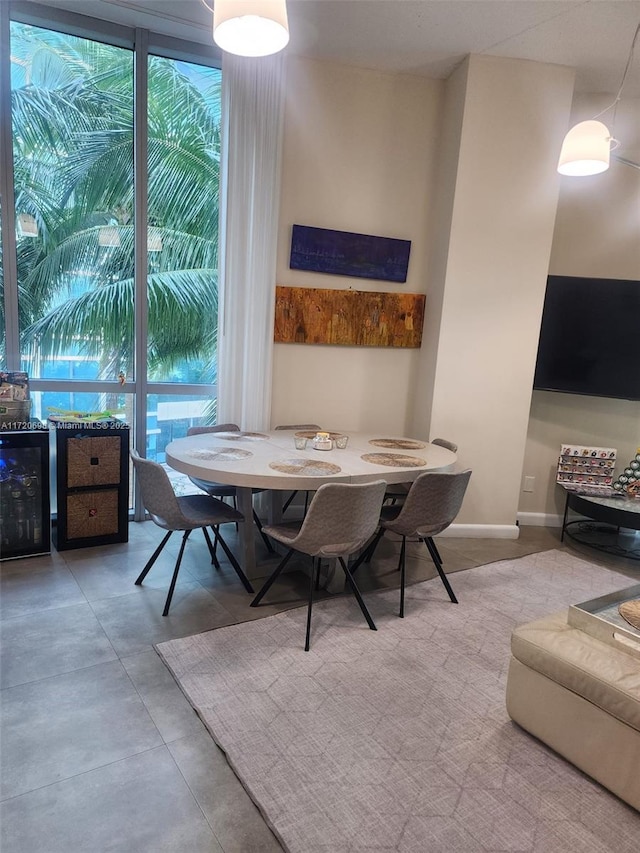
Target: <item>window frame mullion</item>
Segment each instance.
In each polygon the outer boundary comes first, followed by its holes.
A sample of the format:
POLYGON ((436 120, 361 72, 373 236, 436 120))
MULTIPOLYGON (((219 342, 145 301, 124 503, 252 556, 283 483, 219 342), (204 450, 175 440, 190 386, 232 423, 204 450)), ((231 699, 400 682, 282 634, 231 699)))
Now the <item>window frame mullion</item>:
POLYGON ((6 363, 9 370, 20 370, 20 361, 16 235, 15 230, 16 216, 14 188, 13 135, 12 131, 11 84, 10 19, 8 5, 0 2, 0 116, 7 118, 0 122, 0 197, 2 201, 2 246, 4 295, 5 345, 6 363))
MULTIPOLYGON (((146 457, 147 388, 148 382, 147 360, 148 316, 147 280, 148 272, 148 236, 147 221, 148 199, 148 30, 137 29, 135 35, 134 64, 134 229, 135 233, 134 248, 134 319, 135 351, 134 364, 136 389, 135 406, 134 446, 146 457)), ((134 516, 136 520, 144 520, 144 514, 139 487, 136 485, 134 500, 134 516)))

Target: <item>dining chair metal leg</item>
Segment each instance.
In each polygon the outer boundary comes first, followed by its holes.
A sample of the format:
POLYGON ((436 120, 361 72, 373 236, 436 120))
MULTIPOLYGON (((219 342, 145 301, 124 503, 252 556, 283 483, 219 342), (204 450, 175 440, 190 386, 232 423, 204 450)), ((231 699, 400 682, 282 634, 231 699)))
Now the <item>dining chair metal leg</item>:
MULTIPOLYGON (((284 514, 287 509, 290 505, 295 497, 299 493, 295 490, 289 497, 284 504, 282 508, 282 514, 284 514)), ((303 518, 307 514, 309 499, 309 491, 305 491, 305 498, 303 518)))
POLYGON ((441 564, 443 562, 438 550, 435 542, 433 538, 432 537, 428 537, 429 540, 432 546, 433 546, 434 552, 437 556, 437 557, 441 564))
POLYGON ((217 527, 212 527, 215 536, 216 542, 220 544, 236 573, 248 592, 253 593, 254 589, 245 574, 240 565, 222 537, 219 533, 217 527))
POLYGON ((447 578, 442 568, 442 565, 434 545, 430 543, 430 539, 428 538, 423 540, 426 546, 429 551, 439 576, 447 591, 452 603, 458 603, 457 599, 447 578))
POLYGON ((377 629, 373 620, 365 604, 359 589, 356 584, 351 572, 348 568, 343 558, 339 557, 339 561, 345 573, 346 579, 350 587, 371 630, 376 631, 377 629))
POLYGON ((404 618, 405 581, 406 573, 406 537, 403 535, 401 546, 399 564, 399 568, 401 572, 400 585, 400 609, 399 614, 400 618, 404 618))
POLYGON ((375 535, 375 536, 371 543, 367 548, 365 552, 364 561, 368 563, 370 562, 377 547, 381 539, 385 532, 383 528, 379 528, 375 535))
POLYGON ((312 556, 312 564, 310 576, 308 606, 306 630, 305 646, 304 650, 309 652, 310 644, 310 637, 311 621, 313 600, 314 584, 316 571, 315 570, 315 560, 312 556))
POLYGON ((220 570, 220 565, 217 559, 215 547, 212 545, 211 540, 205 526, 202 529, 208 548, 209 552, 211 556, 211 561, 214 566, 218 570, 220 570))
POLYGON ((261 521, 255 510, 253 510, 253 515, 254 521, 264 543, 267 549, 270 554, 275 554, 276 552, 270 540, 263 531, 263 526, 261 521))
POLYGON ((185 547, 190 534, 192 530, 185 530, 183 536, 179 552, 167 597, 162 615, 167 616, 168 615, 171 602, 176 584, 179 571, 185 547))
POLYGON ((284 504, 282 508, 282 514, 284 514, 295 497, 297 493, 297 491, 295 491, 291 493, 291 494, 284 504))
POLYGON ((363 562, 370 562, 374 552, 384 532, 383 528, 379 528, 371 542, 365 546, 361 553, 350 567, 350 573, 353 574, 363 562))
POLYGON ((173 532, 174 531, 168 531, 159 545, 154 552, 138 577, 135 581, 135 585, 141 585, 144 579, 160 554, 173 532))
POLYGON ((294 552, 291 548, 274 571, 269 577, 261 589, 249 605, 252 607, 256 607, 271 587, 292 556, 294 552))

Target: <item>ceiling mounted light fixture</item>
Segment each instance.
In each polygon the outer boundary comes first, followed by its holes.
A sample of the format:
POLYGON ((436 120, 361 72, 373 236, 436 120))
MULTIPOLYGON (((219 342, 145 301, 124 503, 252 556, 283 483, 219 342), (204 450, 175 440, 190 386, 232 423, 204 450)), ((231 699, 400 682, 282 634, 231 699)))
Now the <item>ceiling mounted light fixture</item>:
POLYGON ((631 65, 635 47, 640 31, 640 24, 637 25, 620 85, 615 100, 611 104, 591 119, 579 123, 569 130, 564 139, 557 169, 560 174, 570 176, 585 176, 598 174, 607 170, 610 163, 610 152, 618 147, 620 143, 614 136, 616 112, 631 65), (612 132, 610 133, 606 125, 596 119, 613 108, 614 111, 612 121, 612 132))
POLYGON ((148 227, 147 246, 147 252, 149 253, 162 251, 163 247, 161 232, 158 228, 152 227, 148 227))
POLYGON ((289 41, 289 33, 286 0, 215 0, 213 10, 206 0, 201 1, 213 14, 213 37, 216 44, 223 50, 229 53, 246 57, 258 57, 270 55, 281 51, 289 41))
POLYGON ((22 237, 34 238, 38 237, 38 228, 36 220, 33 215, 25 213, 20 213, 17 217, 17 231, 19 236, 22 237))
POLYGON ((119 232, 117 227, 112 225, 106 225, 100 227, 98 231, 98 245, 102 247, 113 248, 120 247, 121 244, 119 232))

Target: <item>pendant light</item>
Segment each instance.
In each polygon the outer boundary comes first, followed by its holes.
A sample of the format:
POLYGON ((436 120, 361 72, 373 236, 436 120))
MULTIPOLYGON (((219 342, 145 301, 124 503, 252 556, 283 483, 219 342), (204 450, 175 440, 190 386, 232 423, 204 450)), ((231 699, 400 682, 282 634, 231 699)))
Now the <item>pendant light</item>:
POLYGON ((609 168, 611 147, 613 140, 608 129, 602 122, 595 120, 588 120, 579 123, 569 130, 564 139, 558 166, 558 172, 563 175, 574 176, 594 175, 605 171, 609 168))
POLYGON ((98 230, 98 245, 102 247, 111 248, 115 248, 120 247, 121 243, 118 227, 113 225, 100 226, 98 230))
POLYGON ((213 14, 213 37, 216 44, 223 50, 229 53, 246 57, 258 57, 270 55, 281 51, 289 41, 289 33, 286 0, 215 0, 213 10, 206 0, 200 0, 213 14))
POLYGON ((160 229, 155 227, 148 227, 147 246, 147 253, 161 252, 163 248, 163 243, 160 229))
POLYGON ((17 217, 17 231, 19 236, 22 237, 34 238, 38 236, 38 228, 36 219, 33 215, 25 213, 20 213, 17 217))
POLYGON ((571 176, 581 176, 594 175, 605 171, 609 168, 611 151, 618 147, 620 143, 613 135, 617 106, 621 98, 625 83, 631 64, 635 46, 640 30, 640 23, 636 29, 618 92, 615 101, 591 119, 579 123, 569 130, 564 139, 557 169, 560 174, 571 176), (614 110, 612 121, 612 132, 610 133, 606 125, 596 119, 611 109, 614 110))

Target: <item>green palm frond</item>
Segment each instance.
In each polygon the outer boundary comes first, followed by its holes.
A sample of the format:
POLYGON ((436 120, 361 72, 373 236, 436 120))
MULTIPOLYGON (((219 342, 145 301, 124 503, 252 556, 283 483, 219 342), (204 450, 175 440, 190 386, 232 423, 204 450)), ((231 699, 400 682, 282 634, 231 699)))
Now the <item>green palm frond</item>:
MULTIPOLYGON (((98 358, 106 351, 118 352, 120 359, 119 368, 131 375, 133 362, 133 331, 134 289, 133 278, 100 286, 61 303, 25 330, 22 343, 31 351, 38 347, 52 357, 64 354, 74 349, 85 355, 98 358)), ((181 359, 197 358, 215 347, 217 339, 217 294, 215 270, 177 270, 148 277, 148 359, 150 368, 171 367, 181 359), (176 340, 180 340, 180 347, 176 348, 176 340)))
MULTIPOLYGON (((12 22, 14 161, 20 209, 35 215, 40 234, 37 239, 19 241, 18 256, 22 342, 45 358, 79 352, 99 359, 102 372, 121 368, 128 376, 133 373, 134 271, 133 178, 133 92, 132 53, 124 49, 12 22), (100 247, 100 227, 116 223, 120 246, 100 247)), ((149 252, 148 295, 149 371, 161 370, 189 359, 215 364, 217 325, 217 251, 220 149, 220 72, 205 72, 197 66, 152 56, 149 63, 148 157, 149 183, 149 221, 161 239, 161 251, 149 252)))

